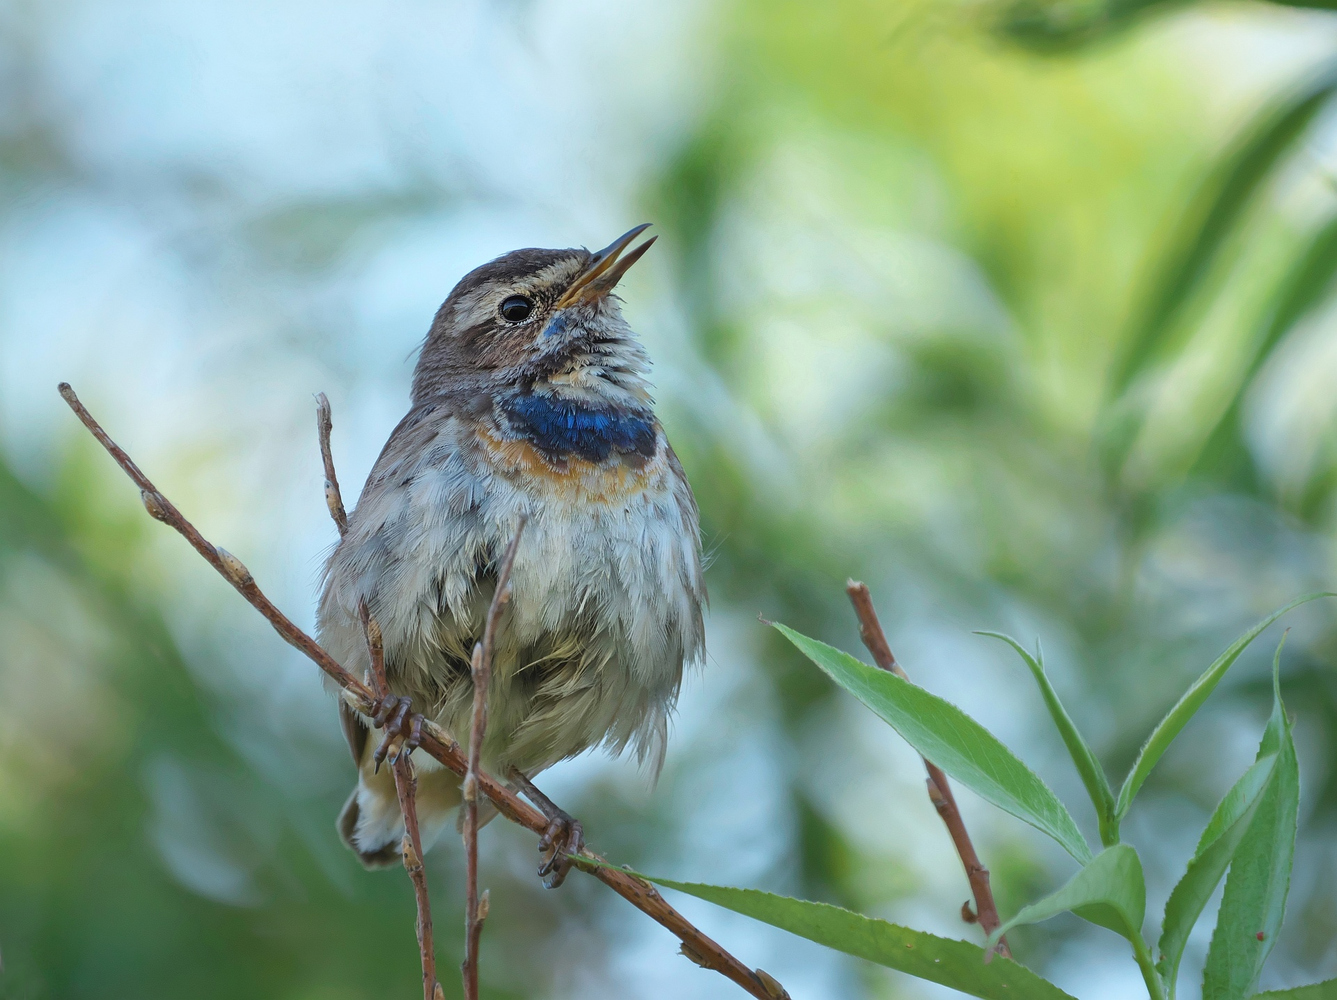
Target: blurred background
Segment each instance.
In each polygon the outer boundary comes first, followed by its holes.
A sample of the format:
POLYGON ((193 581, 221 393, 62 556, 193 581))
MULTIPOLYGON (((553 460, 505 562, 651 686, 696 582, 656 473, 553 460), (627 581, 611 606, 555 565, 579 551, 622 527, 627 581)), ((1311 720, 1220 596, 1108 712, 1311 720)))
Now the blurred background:
MULTIPOLYGON (((174 534, 146 518, 134 490, 55 395, 64 378, 205 534, 243 559, 276 602, 309 627, 320 565, 335 537, 322 497, 312 394, 332 398, 335 454, 349 502, 405 407, 414 354, 436 307, 463 272, 516 246, 600 246, 638 221, 654 221, 661 240, 623 286, 627 315, 651 349, 660 412, 697 492, 710 553, 709 664, 686 684, 663 777, 653 789, 633 765, 593 754, 552 769, 543 782, 610 858, 659 875, 798 893, 943 934, 980 940, 958 915, 969 890, 907 746, 757 622, 758 612, 862 654, 842 586, 849 575, 868 580, 897 654, 916 680, 971 712, 1040 772, 1094 835, 1094 817, 1024 666, 976 627, 1042 640, 1054 682, 1115 779, 1182 688, 1240 631, 1290 597, 1337 582, 1337 22, 1323 6, 1140 0, 826 0, 822 1, 308 0, 4 0, 0 19, 0 997, 18 999, 144 996, 329 1000, 414 995, 419 981, 409 883, 401 872, 364 873, 333 830, 354 772, 318 676, 174 534)), ((532 836, 498 821, 483 836, 483 883, 493 894, 481 969, 488 997, 736 997, 734 986, 678 957, 674 938, 588 878, 543 891, 532 836)), ((1286 927, 1262 985, 1289 986, 1337 975, 1337 615, 1321 603, 1293 612, 1282 677, 1302 756, 1302 826, 1286 927)), ((1240 663, 1152 776, 1125 829, 1149 870, 1149 932, 1216 799, 1251 761, 1268 711, 1274 627, 1240 663)), ((947 993, 684 898, 673 899, 701 927, 803 999, 947 997, 947 993)), ((1018 956, 1084 1000, 1138 996, 1142 985, 1122 940, 1069 916, 1013 933, 1018 956)), ((1070 876, 1071 860, 1038 832, 959 792, 1006 914, 1070 876)), ((453 836, 428 857, 446 994, 461 956, 462 850, 453 836)), ((1193 996, 1213 920, 1190 943, 1182 985, 1193 996)))

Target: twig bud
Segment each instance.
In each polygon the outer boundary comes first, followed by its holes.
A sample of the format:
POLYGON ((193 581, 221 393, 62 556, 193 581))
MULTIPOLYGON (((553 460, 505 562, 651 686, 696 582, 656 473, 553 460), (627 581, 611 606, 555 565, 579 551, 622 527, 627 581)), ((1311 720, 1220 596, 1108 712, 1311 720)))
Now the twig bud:
POLYGON ((216 553, 228 577, 239 587, 248 587, 254 584, 253 576, 241 561, 221 546, 215 546, 216 553))
POLYGON ((375 651, 383 651, 383 634, 376 620, 370 616, 369 611, 363 601, 359 610, 365 615, 364 622, 366 630, 366 635, 369 646, 375 651))
POLYGON ((944 810, 948 809, 948 804, 936 782, 932 777, 926 778, 926 785, 929 798, 937 811, 941 814, 944 810))
POLYGON ((421 859, 413 847, 410 836, 406 833, 402 840, 402 850, 404 866, 410 873, 422 867, 422 863, 421 859))
POLYGON ((769 974, 759 968, 754 970, 754 974, 760 982, 770 997, 774 1000, 791 1000, 790 996, 783 986, 769 974))
POLYGON ((167 515, 162 499, 159 495, 147 490, 141 490, 141 500, 146 510, 151 517, 159 521, 166 521, 167 515))
POLYGON ((456 752, 460 750, 459 743, 455 740, 438 725, 429 719, 424 719, 422 731, 425 737, 432 739, 456 752))
POLYGON ((703 968, 710 968, 709 961, 687 942, 683 941, 680 946, 680 953, 695 964, 703 968))
POLYGON ((367 701, 360 693, 352 689, 343 689, 340 696, 347 705, 356 712, 369 718, 376 712, 375 703, 367 701))
POLYGON ((487 918, 490 908, 490 890, 484 889, 479 899, 477 909, 477 923, 481 925, 487 918))
POLYGON ((462 795, 465 802, 471 803, 476 801, 477 797, 477 777, 471 772, 466 774, 462 789, 462 795))

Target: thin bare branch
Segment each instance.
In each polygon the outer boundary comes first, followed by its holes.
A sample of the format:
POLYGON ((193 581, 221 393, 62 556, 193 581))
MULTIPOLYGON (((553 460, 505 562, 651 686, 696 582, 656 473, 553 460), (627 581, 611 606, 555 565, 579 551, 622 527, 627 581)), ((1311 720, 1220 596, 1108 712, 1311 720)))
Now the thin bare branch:
MULTIPOLYGON (((240 584, 231 569, 226 567, 217 550, 148 480, 124 451, 115 444, 79 400, 68 383, 60 383, 60 393, 86 427, 141 490, 146 508, 150 515, 174 528, 273 625, 283 638, 306 655, 343 690, 343 699, 355 710, 369 717, 375 714, 378 700, 368 687, 337 663, 327 652, 283 615, 250 579, 240 584)), ((719 972, 758 1000, 788 1000, 788 995, 774 979, 760 970, 754 972, 684 918, 650 884, 621 869, 592 864, 575 856, 572 865, 596 878, 680 939, 682 953, 703 967, 719 972)), ((547 831, 549 820, 514 791, 482 770, 476 776, 477 787, 504 817, 540 836, 547 831)), ((427 719, 422 726, 422 750, 462 778, 468 771, 468 759, 456 742, 436 724, 427 719)), ((588 849, 584 857, 604 863, 604 859, 588 849)))
MULTIPOLYGON (((975 916, 986 935, 992 933, 1001 923, 991 888, 989 871, 981 863, 964 823, 946 775, 927 759, 922 758, 928 774, 927 787, 930 799, 947 829, 965 870, 976 904, 975 916)), ((859 621, 861 638, 879 667, 895 674, 905 680, 909 679, 892 652, 873 605, 868 587, 862 582, 848 580, 846 589, 859 621)), ((1000 941, 997 953, 1010 958, 1011 954, 1005 938, 1000 941)), ((967 906, 962 909, 963 918, 969 911, 967 906)))
POLYGON ((317 412, 318 434, 325 476, 324 488, 327 505, 341 537, 348 533, 348 519, 343 502, 332 456, 331 446, 332 418, 331 408, 326 394, 322 392, 317 395, 317 412))
POLYGON ((384 661, 383 638, 379 625, 371 615, 366 601, 362 599, 359 603, 359 614, 366 642, 368 647, 373 689, 377 700, 384 699, 390 692, 384 661))
POLYGON ((521 514, 515 533, 499 565, 494 593, 486 616, 483 637, 473 650, 471 669, 474 690, 469 747, 468 767, 463 784, 464 819, 463 836, 466 852, 466 944, 462 971, 465 1000, 478 1000, 478 961, 484 915, 481 911, 478 887, 478 812, 477 792, 481 755, 487 722, 487 700, 490 681, 495 633, 501 610, 510 597, 510 575, 527 518, 521 514))
MULTIPOLYGON (((396 752, 391 764, 398 799, 405 824, 405 835, 402 842, 402 856, 405 869, 414 887, 416 907, 416 935, 419 946, 425 1000, 434 1000, 438 992, 432 921, 416 807, 416 773, 409 753, 396 752)), ((330 442, 332 426, 331 412, 327 397, 322 392, 318 397, 318 436, 326 474, 325 493, 331 515, 342 537, 347 533, 348 525, 333 463, 330 442)), ((371 678, 375 696, 383 707, 390 692, 385 664, 383 637, 379 625, 371 615, 366 600, 361 600, 358 610, 369 657, 371 678)))
MULTIPOLYGON (((767 985, 760 976, 699 930, 663 899, 655 887, 622 869, 589 864, 585 858, 608 864, 603 857, 587 848, 583 856, 572 857, 573 866, 595 877, 680 939, 683 953, 701 966, 719 972, 759 1000, 786 1000, 787 994, 767 985)), ((502 816, 540 836, 547 831, 550 822, 539 810, 484 770, 477 773, 477 789, 490 800, 502 816)), ((464 776, 468 769, 467 757, 458 745, 437 727, 424 727, 422 749, 455 773, 464 776)))
POLYGON ((262 593, 242 563, 225 550, 211 544, 150 481, 124 451, 111 439, 83 405, 68 383, 60 383, 59 392, 81 421, 141 490, 141 498, 149 515, 178 531, 215 570, 228 580, 241 595, 267 619, 283 639, 306 655, 343 689, 352 693, 360 703, 354 706, 369 713, 374 711, 370 690, 293 623, 262 593))
POLYGON ((404 817, 406 832, 402 846, 404 866, 413 884, 417 908, 416 932, 420 950, 424 996, 424 1000, 434 1000, 439 988, 436 973, 432 918, 425 874, 416 805, 416 778, 410 754, 401 752, 391 764, 401 809, 404 817))

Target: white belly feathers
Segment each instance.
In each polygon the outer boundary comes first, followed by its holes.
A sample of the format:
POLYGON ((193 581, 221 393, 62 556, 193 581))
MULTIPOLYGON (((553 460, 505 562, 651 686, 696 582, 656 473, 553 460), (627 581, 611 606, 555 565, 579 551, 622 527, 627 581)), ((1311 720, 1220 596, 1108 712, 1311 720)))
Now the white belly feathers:
POLYGON ((552 462, 526 443, 467 432, 452 418, 416 454, 416 461, 393 462, 378 482, 374 475, 351 519, 349 535, 332 556, 320 613, 320 636, 351 670, 366 669, 366 657, 357 620, 358 601, 366 598, 384 633, 391 683, 460 740, 467 738, 470 686, 463 671, 492 591, 496 563, 513 537, 522 513, 528 518, 512 573, 512 595, 498 631, 486 753, 493 767, 518 766, 532 772, 605 740, 614 751, 630 745, 657 769, 684 665, 699 661, 703 650, 701 607, 704 601, 695 503, 661 430, 654 456, 641 463, 552 462))

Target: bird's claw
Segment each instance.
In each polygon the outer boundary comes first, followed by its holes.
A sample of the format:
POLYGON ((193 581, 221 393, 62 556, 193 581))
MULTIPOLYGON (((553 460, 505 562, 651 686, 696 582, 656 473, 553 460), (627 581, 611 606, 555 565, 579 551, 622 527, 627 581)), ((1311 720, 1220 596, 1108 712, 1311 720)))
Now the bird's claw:
POLYGON ((538 844, 538 849, 544 857, 538 871, 539 876, 545 879, 546 888, 557 888, 563 883, 572 865, 572 858, 583 853, 585 847, 582 824, 559 807, 540 790, 532 782, 523 772, 516 768, 510 768, 510 777, 513 785, 522 791, 540 810, 548 821, 548 825, 538 844))
POLYGON ((373 756, 376 772, 387 759, 393 765, 402 753, 410 753, 420 745, 424 718, 420 713, 413 712, 411 698, 387 694, 382 699, 372 719, 374 726, 384 729, 384 735, 373 756))
POLYGON ((579 821, 559 809, 556 815, 549 817, 550 823, 537 846, 544 859, 538 869, 538 875, 545 879, 546 888, 555 889, 563 883, 572 865, 572 857, 580 855, 584 849, 583 829, 579 821))

